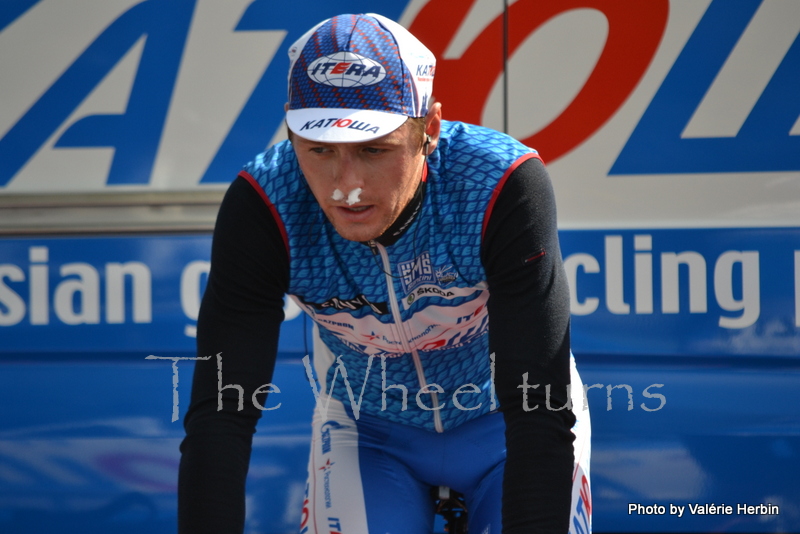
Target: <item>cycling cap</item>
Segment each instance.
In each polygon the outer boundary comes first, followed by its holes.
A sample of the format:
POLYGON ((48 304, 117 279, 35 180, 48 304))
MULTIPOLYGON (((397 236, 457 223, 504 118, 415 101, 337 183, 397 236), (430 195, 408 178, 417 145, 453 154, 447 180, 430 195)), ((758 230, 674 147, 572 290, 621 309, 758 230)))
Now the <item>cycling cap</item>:
POLYGON ((295 135, 315 141, 330 142, 361 142, 387 135, 403 124, 408 117, 425 117, 431 98, 436 58, 418 39, 397 23, 377 14, 344 14, 325 20, 310 30, 289 48, 289 105, 286 117, 288 126, 295 135))

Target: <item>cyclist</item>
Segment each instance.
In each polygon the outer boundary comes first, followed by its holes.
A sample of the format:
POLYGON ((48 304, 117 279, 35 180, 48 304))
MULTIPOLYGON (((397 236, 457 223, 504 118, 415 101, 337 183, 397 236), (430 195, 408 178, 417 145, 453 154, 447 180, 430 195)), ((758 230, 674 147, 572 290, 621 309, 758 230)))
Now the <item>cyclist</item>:
POLYGON ((317 391, 302 532, 428 534, 433 524, 432 486, 447 486, 464 495, 471 533, 567 532, 572 527, 588 532, 591 507, 588 491, 589 423, 582 388, 570 351, 568 287, 561 261, 552 186, 539 154, 509 137, 486 128, 442 120, 442 104, 431 99, 436 58, 412 34, 389 19, 370 14, 337 16, 317 24, 290 48, 289 94, 286 117, 290 137, 251 161, 232 183, 220 208, 212 246, 212 266, 198 321, 198 353, 217 356, 196 364, 191 405, 186 416, 179 485, 180 532, 241 532, 244 524, 245 483, 253 433, 265 402, 244 402, 270 382, 275 360, 284 295, 289 295, 315 321, 312 384, 317 391))

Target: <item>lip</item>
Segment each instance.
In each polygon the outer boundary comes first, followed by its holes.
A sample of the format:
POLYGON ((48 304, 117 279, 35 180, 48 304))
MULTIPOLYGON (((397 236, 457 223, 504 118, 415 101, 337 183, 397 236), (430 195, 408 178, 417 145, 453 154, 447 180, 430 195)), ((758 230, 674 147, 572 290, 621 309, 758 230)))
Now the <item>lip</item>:
POLYGON ((352 206, 336 206, 335 209, 337 214, 343 219, 348 222, 363 222, 370 218, 376 209, 374 205, 356 205, 352 206), (363 208, 366 207, 363 211, 352 211, 353 208, 363 208))

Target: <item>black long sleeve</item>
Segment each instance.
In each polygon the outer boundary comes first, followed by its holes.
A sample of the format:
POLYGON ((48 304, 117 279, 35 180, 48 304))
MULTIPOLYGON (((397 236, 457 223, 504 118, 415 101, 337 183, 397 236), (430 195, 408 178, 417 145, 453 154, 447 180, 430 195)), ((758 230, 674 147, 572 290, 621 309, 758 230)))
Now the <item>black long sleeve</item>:
POLYGON ((211 257, 211 269, 198 320, 197 356, 212 358, 197 361, 193 381, 191 404, 184 420, 186 436, 181 446, 182 455, 179 473, 179 531, 183 534, 214 533, 242 533, 244 526, 245 483, 250 457, 252 436, 261 413, 252 402, 253 391, 270 382, 276 358, 279 330, 283 317, 283 296, 288 286, 289 273, 287 253, 277 225, 264 201, 246 180, 239 177, 231 185, 220 207, 214 234, 211 257), (223 389, 223 410, 218 411, 218 353, 222 357, 222 386, 234 384, 242 386, 242 410, 238 411, 240 395, 235 388, 223 389))
POLYGON ((573 457, 571 428, 575 420, 570 408, 555 411, 567 403, 567 386, 570 382, 569 290, 562 264, 557 232, 555 200, 549 176, 543 164, 537 159, 530 159, 519 166, 510 176, 499 195, 487 226, 482 253, 489 286, 490 350, 495 355, 496 367, 495 386, 506 423, 507 457, 504 478, 503 503, 503 530, 504 534, 567 533, 569 526, 573 457), (527 411, 523 404, 523 378, 527 373, 527 411))

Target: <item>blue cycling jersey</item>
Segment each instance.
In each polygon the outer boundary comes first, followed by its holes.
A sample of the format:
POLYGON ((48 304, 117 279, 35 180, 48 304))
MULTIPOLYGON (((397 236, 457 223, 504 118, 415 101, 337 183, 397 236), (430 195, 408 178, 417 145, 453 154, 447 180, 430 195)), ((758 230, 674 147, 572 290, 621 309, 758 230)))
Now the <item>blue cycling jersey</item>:
POLYGON ((325 220, 312 193, 304 183, 290 142, 279 144, 244 168, 263 190, 282 223, 290 259, 290 283, 288 292, 315 321, 322 341, 333 356, 325 362, 316 361, 322 387, 356 413, 366 413, 409 425, 442 432, 495 409, 488 341, 487 282, 480 255, 483 226, 501 181, 519 162, 538 155, 533 150, 494 131, 480 127, 444 121, 438 148, 427 161, 426 192, 419 214, 390 248, 373 241, 368 245, 343 239, 325 220))

